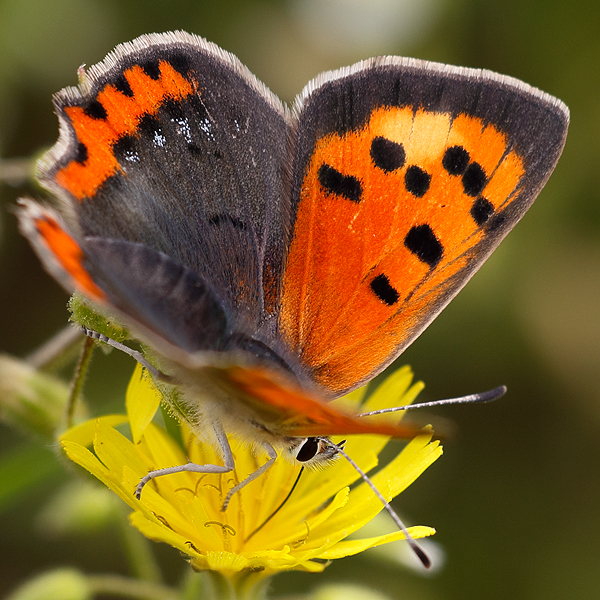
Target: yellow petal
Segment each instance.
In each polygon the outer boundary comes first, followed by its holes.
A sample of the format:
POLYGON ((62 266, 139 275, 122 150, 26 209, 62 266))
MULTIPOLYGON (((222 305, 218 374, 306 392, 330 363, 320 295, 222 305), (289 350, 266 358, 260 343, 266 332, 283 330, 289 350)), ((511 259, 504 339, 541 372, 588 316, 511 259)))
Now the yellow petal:
MULTIPOLYGON (((288 494, 297 478, 300 471, 300 466, 291 464, 280 456, 272 467, 262 476, 258 478, 240 492, 240 505, 246 514, 252 515, 252 522, 247 524, 247 535, 268 518, 281 504, 288 494)), ((297 489, 294 489, 293 498, 297 498, 297 489)), ((280 510, 277 518, 282 519, 280 510)), ((301 478, 305 476, 303 471, 301 478)), ((238 473, 242 474, 236 469, 238 473)))
MULTIPOLYGON (((93 442, 97 420, 96 418, 87 421, 68 430, 59 437, 59 441, 69 441, 77 443, 87 447, 91 446, 93 442)), ((106 415, 100 418, 108 425, 114 427, 127 422, 127 416, 118 414, 116 415, 106 415)))
MULTIPOLYGON (((181 499, 179 506, 180 511, 193 526, 195 536, 189 535, 193 538, 198 537, 203 551, 218 551, 223 550, 224 537, 223 530, 219 523, 226 520, 223 513, 216 515, 208 514, 204 505, 203 499, 195 495, 189 496, 191 490, 179 490, 178 493, 181 499)), ((240 537, 244 532, 238 532, 233 528, 233 533, 236 537, 240 537)))
MULTIPOLYGON (((334 498, 318 511, 304 518, 300 515, 296 515, 296 518, 286 518, 285 515, 271 524, 272 526, 261 531, 246 544, 246 550, 251 551, 256 548, 277 548, 284 544, 288 544, 295 548, 302 548, 303 553, 308 548, 321 547, 325 541, 319 533, 321 524, 329 519, 332 514, 343 507, 347 502, 349 494, 348 488, 344 488, 337 493, 334 498), (277 527, 278 522, 282 523, 282 527, 277 527)), ((332 543, 346 536, 340 532, 341 537, 331 541, 332 543)))
POLYGON ((135 446, 123 435, 110 426, 104 419, 97 419, 94 440, 94 450, 96 454, 101 461, 111 472, 121 474, 123 465, 127 465, 139 474, 140 479, 149 471, 149 465, 136 450, 135 446))
MULTIPOLYGON (((306 470, 301 476, 297 487, 294 491, 294 505, 285 508, 286 512, 292 510, 299 515, 307 514, 315 510, 325 501, 336 494, 339 490, 352 484, 360 477, 356 470, 342 457, 338 457, 336 461, 322 469, 306 470)), ((360 444, 359 436, 349 436, 346 447, 348 453, 364 471, 369 471, 379 464, 376 454, 361 447, 361 451, 357 450, 356 444, 360 444)), ((366 436, 372 438, 375 436, 366 436)))
POLYGON ((308 518, 304 521, 309 532, 307 538, 303 544, 301 549, 303 554, 312 551, 317 548, 329 547, 347 536, 347 532, 344 528, 333 532, 327 525, 327 522, 336 511, 342 510, 347 503, 350 495, 349 489, 345 488, 338 493, 320 512, 308 518))
POLYGON ((418 478, 425 470, 443 454, 443 449, 438 440, 431 442, 432 433, 423 433, 412 440, 395 459, 384 468, 373 476, 372 480, 381 492, 381 486, 388 489, 388 495, 383 496, 390 500, 399 494, 418 478))
POLYGON ((312 519, 311 518, 307 519, 307 523, 310 529, 314 530, 320 526, 324 522, 337 510, 345 506, 348 500, 350 492, 348 488, 344 488, 338 492, 332 501, 328 503, 326 507, 312 519))
POLYGON ((131 506, 135 509, 135 504, 131 495, 127 494, 115 477, 98 459, 95 455, 86 448, 77 443, 66 440, 61 443, 65 452, 70 459, 84 468, 97 478, 131 506))
POLYGON ((160 405, 161 395, 154 385, 151 377, 147 370, 137 363, 134 373, 129 383, 126 395, 126 407, 134 443, 138 444, 146 428, 153 418, 160 405))
MULTIPOLYGON (((325 550, 317 556, 320 558, 330 560, 353 555, 361 552, 367 549, 398 540, 405 539, 404 533, 398 530, 397 532, 375 537, 357 540, 345 540, 338 543, 325 550)), ((435 534, 435 529, 423 526, 417 526, 408 528, 409 533, 413 539, 417 539, 430 536, 435 534)))
POLYGON ((360 411, 360 407, 366 394, 368 386, 366 385, 338 398, 333 401, 333 405, 341 410, 352 413, 360 411))
MULTIPOLYGON (((422 434, 409 443, 400 454, 383 469, 371 478, 372 482, 385 498, 389 501, 407 487, 433 462, 441 455, 442 449, 438 442, 429 443, 431 438, 431 434, 422 434)), ((331 532, 342 529, 346 529, 348 534, 355 531, 371 519, 383 509, 383 505, 366 483, 364 483, 353 489, 346 507, 334 515, 323 525, 329 527, 331 532)))
POLYGON ((136 499, 133 492, 140 480, 139 474, 133 471, 126 465, 122 468, 122 482, 121 486, 128 499, 128 504, 141 513, 149 520, 154 523, 167 524, 174 530, 185 532, 189 529, 189 524, 180 512, 178 504, 173 504, 166 499, 162 493, 158 493, 154 488, 154 483, 149 484, 144 488, 140 501, 136 499))
POLYGON ((147 457, 153 468, 162 468, 180 465, 187 463, 188 459, 181 448, 169 434, 163 428, 153 424, 149 424, 145 431, 143 439, 138 446, 138 450, 147 457))
POLYGON ((193 557, 201 557, 201 555, 190 542, 189 538, 179 534, 168 527, 160 523, 146 519, 140 512, 134 512, 129 517, 131 523, 135 527, 145 536, 156 541, 166 543, 193 557))

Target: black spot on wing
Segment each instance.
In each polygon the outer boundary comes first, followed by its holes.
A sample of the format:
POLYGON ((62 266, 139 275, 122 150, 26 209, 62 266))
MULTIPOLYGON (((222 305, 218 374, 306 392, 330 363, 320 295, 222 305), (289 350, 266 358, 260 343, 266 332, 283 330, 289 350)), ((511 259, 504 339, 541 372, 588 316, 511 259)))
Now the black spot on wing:
POLYGON ((376 166, 386 172, 390 172, 398 169, 404 166, 406 157, 403 145, 392 141, 383 137, 379 136, 374 138, 371 144, 370 154, 373 161, 376 166))
POLYGON ((123 154, 135 151, 135 139, 131 136, 122 136, 113 146, 113 151, 117 154, 123 154))
POLYGON ((100 120, 107 118, 107 112, 103 105, 96 99, 93 99, 84 109, 84 113, 88 116, 95 119, 100 120))
POLYGON ((160 78, 160 74, 159 59, 148 59, 140 64, 140 66, 146 75, 150 77, 153 80, 157 80, 160 78))
POLYGON ((490 218, 494 213, 494 206, 490 201, 483 197, 479 197, 473 204, 470 211, 471 215, 476 223, 480 226, 484 225, 490 218))
POLYGON ((88 157, 88 152, 87 148, 84 143, 78 141, 76 152, 74 159, 77 162, 81 164, 85 163, 88 157))
POLYGON ((380 274, 373 279, 370 284, 371 289, 381 301, 390 306, 399 301, 399 293, 390 283, 388 277, 384 274, 380 274))
POLYGON ((452 146, 445 151, 442 161, 442 164, 445 170, 451 175, 457 176, 463 174, 469 165, 470 157, 468 152, 461 146, 452 146))
POLYGON ((405 187, 410 193, 417 197, 421 197, 425 195, 429 188, 431 180, 431 175, 427 173, 422 169, 415 165, 408 167, 405 176, 405 187))
POLYGON ((503 214, 497 214, 489 219, 486 225, 486 230, 490 233, 503 227, 506 222, 506 216, 503 214))
POLYGON ((161 135, 162 130, 161 125, 159 120, 156 116, 152 115, 146 114, 139 120, 137 131, 138 135, 145 136, 152 139, 157 135, 161 135))
POLYGON ((113 84, 118 91, 124 95, 128 97, 133 97, 133 91, 131 88, 129 83, 122 72, 115 80, 113 84))
POLYGON ((443 246, 437 238, 429 225, 424 224, 412 227, 406 236, 404 242, 405 246, 423 262, 434 268, 440 261, 443 255, 443 246))
POLYGON ((475 197, 481 194, 487 182, 487 178, 485 172, 479 163, 473 162, 466 169, 462 177, 462 181, 465 194, 475 197))
POLYGON ((318 177, 320 183, 328 193, 332 193, 343 197, 357 203, 361 201, 362 187, 360 181, 355 177, 351 175, 344 175, 329 165, 324 164, 319 168, 318 177))

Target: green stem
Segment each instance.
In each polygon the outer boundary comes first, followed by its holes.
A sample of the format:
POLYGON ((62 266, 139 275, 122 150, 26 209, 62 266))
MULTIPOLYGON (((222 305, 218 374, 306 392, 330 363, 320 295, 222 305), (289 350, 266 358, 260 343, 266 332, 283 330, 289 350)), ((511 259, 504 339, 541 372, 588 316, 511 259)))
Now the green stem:
POLYGON ((206 572, 210 583, 209 587, 211 592, 208 596, 211 600, 237 600, 235 589, 231 581, 218 572, 210 570, 206 572))
POLYGON ((245 600, 266 600, 267 596, 267 589, 270 582, 270 577, 266 577, 254 572, 245 575, 238 579, 236 587, 237 587, 238 598, 242 598, 245 600))
POLYGON ((102 594, 142 600, 179 600, 179 593, 175 590, 166 586, 116 575, 93 575, 88 577, 87 580, 93 595, 98 595, 102 594))
POLYGON ((207 577, 202 573, 197 572, 190 568, 186 570, 186 574, 181 589, 179 600, 210 600, 210 595, 207 590, 208 584, 207 577))
POLYGON ((71 390, 66 409, 66 426, 69 430, 74 424, 74 416, 77 402, 81 393, 87 372, 92 356, 94 348, 94 340, 86 336, 82 347, 77 365, 74 374, 71 390))
POLYGON ((241 574, 232 579, 226 577, 218 571, 209 571, 205 572, 208 577, 211 584, 211 593, 204 595, 203 600, 245 600, 265 600, 266 596, 266 591, 269 581, 269 577, 262 577, 255 572, 241 574))

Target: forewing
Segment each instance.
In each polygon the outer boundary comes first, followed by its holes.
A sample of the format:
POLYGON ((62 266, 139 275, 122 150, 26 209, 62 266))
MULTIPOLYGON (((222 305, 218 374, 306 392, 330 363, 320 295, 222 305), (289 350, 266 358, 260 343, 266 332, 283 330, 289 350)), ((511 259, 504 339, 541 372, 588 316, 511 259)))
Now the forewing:
POLYGON ((290 211, 283 192, 283 169, 288 127, 284 106, 232 55, 198 37, 180 32, 148 35, 118 47, 104 61, 81 75, 79 87, 64 90, 54 98, 61 128, 60 140, 41 163, 40 181, 62 200, 62 212, 69 228, 83 244, 88 236, 143 244, 165 254, 211 283, 231 314, 237 329, 252 331, 276 312, 282 256, 290 211))
POLYGON ((285 269, 280 323, 282 336, 314 379, 333 394, 342 394, 370 379, 399 355, 455 295, 530 206, 556 164, 565 141, 569 111, 560 101, 518 81, 489 72, 457 68, 409 59, 373 59, 342 71, 326 74, 309 84, 298 100, 294 155, 294 194, 296 221, 285 269))

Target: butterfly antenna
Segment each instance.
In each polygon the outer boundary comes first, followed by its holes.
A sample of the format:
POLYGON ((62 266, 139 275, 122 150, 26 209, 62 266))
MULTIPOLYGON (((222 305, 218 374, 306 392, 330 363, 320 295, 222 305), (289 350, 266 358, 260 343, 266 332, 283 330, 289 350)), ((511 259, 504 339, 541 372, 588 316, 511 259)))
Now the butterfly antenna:
POLYGON ((294 483, 288 493, 284 499, 280 504, 263 522, 250 533, 244 541, 245 544, 247 542, 257 533, 278 513, 288 500, 296 487, 304 470, 304 466, 302 466, 294 483))
POLYGON ((436 407, 444 405, 474 403, 481 403, 490 402, 498 399, 504 395, 507 390, 507 386, 500 386, 496 388, 482 393, 477 393, 459 397, 401 406, 362 413, 355 416, 360 417, 370 416, 399 411, 404 411, 412 409, 423 408, 436 407))
POLYGON ((321 438, 345 458, 358 473, 363 480, 380 500, 396 525, 402 532, 405 536, 408 543, 413 551, 425 568, 431 568, 431 561, 429 557, 417 543, 408 531, 406 527, 400 518, 391 506, 364 471, 358 465, 343 449, 341 445, 337 445, 325 438, 321 438))

